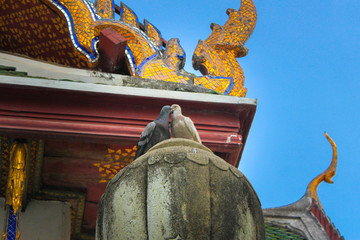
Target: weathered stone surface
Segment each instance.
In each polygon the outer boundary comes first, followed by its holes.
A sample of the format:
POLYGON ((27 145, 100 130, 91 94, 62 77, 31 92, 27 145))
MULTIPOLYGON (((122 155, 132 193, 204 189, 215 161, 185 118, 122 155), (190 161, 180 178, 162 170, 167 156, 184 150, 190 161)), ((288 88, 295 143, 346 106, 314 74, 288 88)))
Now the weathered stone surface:
POLYGON ((106 191, 100 202, 97 223, 96 233, 97 239, 147 239, 147 221, 146 217, 147 213, 146 200, 146 190, 147 186, 146 181, 146 174, 145 176, 147 165, 143 163, 132 169, 130 168, 125 169, 115 176, 112 181, 108 184, 106 191))
POLYGON ((209 149, 202 145, 186 139, 170 139, 157 144, 146 153, 116 175, 109 183, 107 189, 100 202, 96 236, 98 240, 117 239, 148 239, 152 240, 167 239, 265 239, 264 222, 260 202, 253 188, 241 172, 212 153, 209 149))

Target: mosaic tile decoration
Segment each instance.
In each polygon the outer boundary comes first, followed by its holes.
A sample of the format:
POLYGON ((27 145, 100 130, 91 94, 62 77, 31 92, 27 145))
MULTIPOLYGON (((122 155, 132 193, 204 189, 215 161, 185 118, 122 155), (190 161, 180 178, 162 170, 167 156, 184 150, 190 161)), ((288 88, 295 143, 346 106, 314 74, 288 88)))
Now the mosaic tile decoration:
POLYGON ((49 6, 38 0, 25 0, 21 1, 13 0, 0 0, 0 49, 21 54, 40 60, 57 63, 64 65, 82 68, 89 68, 88 60, 74 47, 70 39, 66 20, 60 16, 49 6))
POLYGON ((52 4, 60 11, 66 19, 70 35, 70 38, 75 48, 88 59, 89 62, 92 63, 96 62, 98 58, 97 50, 95 46, 96 40, 96 36, 90 31, 89 26, 92 22, 97 20, 97 17, 94 11, 88 3, 87 1, 77 0, 47 0, 52 4))
POLYGON ((168 65, 171 70, 175 71, 178 69, 182 69, 185 63, 186 55, 185 51, 183 49, 180 44, 179 40, 175 38, 173 38, 168 41, 164 55, 164 62, 168 65))
POLYGON ((114 1, 112 0, 95 0, 95 9, 97 14, 102 18, 107 18, 111 19, 114 18, 114 11, 115 13, 114 5, 114 1))
POLYGON ((1 153, 0 151, 1 157, 0 155, 1 161, 1 173, 0 192, 0 197, 5 197, 6 189, 7 185, 7 181, 9 170, 9 164, 10 144, 10 138, 6 137, 0 137, 1 146, 0 147, 1 153))
POLYGON ((91 24, 89 28, 93 31, 94 35, 100 35, 101 31, 109 27, 113 28, 115 30, 127 40, 127 61, 134 67, 130 69, 133 76, 137 76, 136 74, 137 66, 142 62, 148 58, 148 57, 153 55, 158 50, 149 38, 143 32, 136 28, 130 25, 126 24, 114 20, 102 19, 104 20, 99 20, 91 24))
POLYGON ((245 96, 247 90, 244 87, 244 74, 242 69, 236 59, 236 58, 245 56, 248 50, 244 45, 248 38, 249 38, 255 27, 257 18, 256 9, 252 0, 242 0, 240 10, 228 9, 227 12, 229 18, 226 23, 222 26, 215 24, 211 25, 212 32, 208 38, 204 41, 200 40, 195 50, 193 57, 193 65, 195 69, 199 69, 203 75, 232 77, 235 85, 228 94, 235 96, 245 96))
MULTIPOLYGON (((87 239, 87 235, 82 233, 82 221, 85 205, 85 194, 71 191, 58 191, 56 190, 43 188, 41 178, 42 165, 43 161, 44 144, 44 140, 32 140, 28 139, 28 145, 30 150, 29 154, 30 158, 28 161, 29 163, 27 189, 26 194, 31 198, 42 200, 57 200, 70 202, 72 211, 71 214, 71 232, 73 239, 87 239)), ((1 168, 1 175, 0 196, 5 197, 7 177, 9 170, 9 156, 12 139, 7 137, 0 137, 0 159, 2 163, 1 168)), ((9 222, 7 226, 13 226, 7 230, 11 232, 13 237, 17 226, 13 224, 16 223, 18 216, 13 214, 8 217, 9 222)))
POLYGON ((138 75, 143 78, 147 78, 181 83, 191 83, 197 85, 203 85, 203 86, 221 93, 227 94, 231 90, 233 85, 231 84, 232 80, 231 78, 221 77, 213 77, 209 76, 199 77, 190 74, 183 70, 183 67, 185 63, 186 55, 180 44, 178 39, 174 38, 168 41, 164 55, 159 55, 155 54, 146 59, 139 65, 138 70, 138 75))
POLYGON ((157 54, 149 57, 139 65, 138 70, 138 75, 144 78, 148 78, 162 80, 166 81, 179 82, 185 83, 192 79, 184 74, 177 73, 184 66, 185 60, 185 53, 179 43, 179 39, 173 38, 168 41, 165 52, 162 56, 157 54))
POLYGON ((31 197, 37 193, 39 191, 40 187, 40 182, 42 165, 43 157, 44 145, 44 141, 42 140, 32 140, 30 146, 30 150, 29 169, 27 191, 27 195, 31 197))
POLYGON ((134 11, 128 7, 122 2, 120 4, 121 9, 120 14, 120 20, 125 23, 126 23, 134 27, 138 28, 139 24, 138 18, 134 11))
POLYGON ((292 229, 287 228, 270 223, 265 223, 265 239, 268 240, 284 240, 288 239, 295 240, 305 240, 306 238, 296 232, 291 230, 292 229))
POLYGON ((18 227, 18 214, 14 213, 14 211, 12 207, 10 207, 8 213, 7 223, 6 236, 4 239, 9 240, 17 240, 18 232, 17 225, 18 227))
MULTIPOLYGON (((228 77, 209 77, 211 76, 198 77, 186 72, 183 68, 185 63, 186 55, 180 44, 179 40, 175 38, 168 41, 164 52, 160 51, 161 47, 161 35, 158 29, 145 20, 145 31, 149 36, 151 41, 145 38, 150 46, 154 41, 157 45, 153 47, 154 53, 145 57, 138 61, 139 49, 135 47, 135 49, 129 45, 129 49, 134 56, 128 56, 128 62, 132 63, 131 72, 137 71, 132 75, 144 78, 148 78, 166 81, 195 84, 196 85, 201 85, 219 92, 227 94, 233 88, 232 79, 228 77)), ((133 13, 127 6, 125 11, 133 13)), ((122 5, 123 8, 126 5, 122 5)), ((135 17, 131 18, 135 20, 135 17)), ((127 53, 128 55, 132 54, 127 53)))
POLYGON ((107 152, 104 158, 101 162, 93 164, 96 168, 97 166, 101 174, 102 180, 101 178, 100 183, 106 183, 110 181, 119 171, 128 165, 133 162, 136 151, 136 146, 131 147, 129 146, 121 146, 120 148, 116 149, 108 148, 107 152))
POLYGON ((144 28, 145 32, 150 39, 160 48, 161 48, 162 44, 162 38, 161 33, 156 27, 146 20, 144 20, 144 28))
POLYGON ((16 0, 0 0, 0 49, 22 54, 42 60, 80 68, 95 68, 98 62, 98 39, 100 32, 106 28, 111 27, 127 40, 126 53, 126 61, 129 71, 132 76, 176 82, 185 82, 206 87, 222 93, 237 96, 245 96, 246 90, 244 86, 244 74, 236 59, 246 55, 247 51, 244 45, 254 29, 256 22, 256 10, 252 0, 242 0, 241 6, 239 10, 228 9, 229 20, 222 26, 212 24, 212 34, 204 41, 200 41, 194 54, 193 63, 195 69, 199 69, 206 76, 198 77, 186 72, 183 68, 186 56, 178 40, 170 40, 167 44, 165 51, 162 46, 162 40, 160 31, 148 21, 144 21, 143 31, 141 30, 138 18, 135 13, 123 3, 120 4, 120 21, 114 20, 114 0, 98 0, 93 4, 86 0, 24 0, 20 2, 16 0))

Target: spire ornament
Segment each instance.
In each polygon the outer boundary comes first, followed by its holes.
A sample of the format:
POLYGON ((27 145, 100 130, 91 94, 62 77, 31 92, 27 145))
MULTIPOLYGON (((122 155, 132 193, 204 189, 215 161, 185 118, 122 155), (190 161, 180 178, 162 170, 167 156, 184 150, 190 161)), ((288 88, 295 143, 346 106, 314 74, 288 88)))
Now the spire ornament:
POLYGON ((326 138, 327 138, 331 145, 333 150, 333 155, 331 163, 329 167, 322 173, 313 179, 309 184, 307 188, 311 195, 312 199, 314 199, 319 206, 319 199, 317 193, 317 189, 319 185, 322 181, 324 181, 328 183, 333 183, 332 178, 335 175, 337 166, 337 161, 338 157, 336 144, 335 143, 329 136, 326 132, 324 134, 326 138))

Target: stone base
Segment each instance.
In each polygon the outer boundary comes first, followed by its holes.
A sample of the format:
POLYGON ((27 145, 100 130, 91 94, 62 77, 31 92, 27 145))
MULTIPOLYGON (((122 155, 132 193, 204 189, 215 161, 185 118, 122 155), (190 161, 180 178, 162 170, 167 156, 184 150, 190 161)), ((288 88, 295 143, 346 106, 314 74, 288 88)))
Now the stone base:
POLYGON ((250 183, 240 171, 212 153, 209 149, 198 143, 183 139, 170 139, 157 144, 144 155, 139 158, 116 175, 109 183, 100 203, 97 224, 97 240, 116 239, 209 239, 265 239, 263 215, 260 202, 250 183))

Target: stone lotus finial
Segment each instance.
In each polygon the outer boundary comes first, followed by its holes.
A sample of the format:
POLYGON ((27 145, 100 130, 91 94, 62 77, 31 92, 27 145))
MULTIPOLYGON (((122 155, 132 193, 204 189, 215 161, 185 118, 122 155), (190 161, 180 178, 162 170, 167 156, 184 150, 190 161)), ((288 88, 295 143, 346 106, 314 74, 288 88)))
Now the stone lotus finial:
POLYGON ((115 239, 251 239, 265 239, 264 223, 260 201, 249 182, 240 171, 212 153, 209 149, 202 145, 193 141, 179 138, 166 140, 152 147, 149 151, 117 174, 109 183, 99 205, 96 234, 96 239, 100 240, 115 239))

